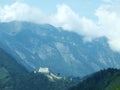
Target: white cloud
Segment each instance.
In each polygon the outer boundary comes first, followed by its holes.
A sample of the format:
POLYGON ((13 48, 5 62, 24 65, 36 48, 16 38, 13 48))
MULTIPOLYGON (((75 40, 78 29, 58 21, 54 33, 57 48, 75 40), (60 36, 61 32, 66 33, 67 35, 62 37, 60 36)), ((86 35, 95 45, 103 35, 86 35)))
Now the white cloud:
POLYGON ((99 27, 105 32, 104 35, 105 36, 108 38, 108 42, 112 50, 120 52, 120 11, 119 11, 120 9, 119 2, 114 3, 116 2, 112 3, 114 4, 107 5, 103 5, 99 7, 99 8, 98 10, 97 8, 96 15, 98 18, 98 22, 100 26, 99 27))
POLYGON ((49 16, 44 13, 39 9, 37 8, 31 7, 28 5, 23 3, 17 2, 16 2, 11 5, 6 5, 0 9, 0 21, 3 22, 7 22, 16 20, 19 21, 28 21, 36 23, 48 23, 53 25, 57 27, 62 27, 66 30, 77 32, 79 34, 86 36, 86 39, 91 39, 91 36, 95 37, 93 38, 101 36, 100 32, 97 29, 99 28, 93 23, 94 22, 84 17, 81 17, 76 13, 68 6, 64 4, 60 5, 57 6, 57 12, 52 14, 53 15, 49 15, 49 16), (96 34, 94 34, 94 32, 99 32, 96 34))
POLYGON ((72 10, 71 9, 71 8, 65 5, 63 5, 59 6, 56 14, 54 14, 54 21, 53 25, 57 26, 61 26, 65 29, 66 29, 76 32, 81 35, 84 35, 85 37, 85 39, 90 40, 95 38, 104 36, 108 39, 108 43, 112 50, 119 52, 120 52, 120 10, 119 12, 120 8, 120 0, 114 0, 114 3, 113 0, 107 0, 108 3, 108 1, 111 3, 104 4, 102 5, 96 10, 95 15, 97 16, 98 20, 97 22, 94 22, 94 20, 91 20, 85 17, 81 17, 76 13, 72 10))
POLYGON ((67 30, 71 31, 76 32, 81 35, 84 35, 86 40, 91 40, 93 38, 99 37, 103 35, 99 30, 99 27, 96 26, 92 20, 88 19, 85 17, 81 17, 76 13, 69 7, 66 5, 65 4, 57 6, 57 13, 53 14, 50 18, 50 23, 55 26, 58 27, 62 27, 66 30, 67 30))
POLYGON ((71 10, 71 8, 64 4, 62 5, 58 5, 57 8, 57 13, 53 14, 51 17, 51 24, 52 24, 59 27, 61 26, 65 29, 72 30, 76 30, 74 29, 79 28, 81 27, 80 22, 81 24, 79 16, 74 12, 71 10), (79 24, 79 27, 78 26, 79 24))
POLYGON ((49 16, 42 12, 40 9, 32 7, 26 4, 18 2, 16 2, 11 5, 5 5, 5 6, 0 8, 0 21, 3 22, 7 22, 15 20, 22 21, 28 21, 36 23, 48 23, 53 25, 57 27, 61 27, 65 29, 65 30, 72 31, 84 36, 85 38, 85 40, 92 40, 92 39, 104 36, 107 37, 109 46, 110 46, 112 50, 119 52, 120 52, 120 15, 120 8, 119 3, 120 5, 120 0, 114 0, 114 3, 113 0, 105 0, 103 1, 110 2, 100 6, 96 11, 95 14, 98 19, 98 21, 96 22, 93 20, 89 19, 85 17, 81 17, 76 13, 68 6, 64 4, 60 5, 57 6, 57 12, 50 15, 49 16))
POLYGON ((5 5, 4 7, 0 8, 0 21, 3 22, 7 22, 15 20, 22 21, 27 21, 41 23, 39 22, 43 23, 45 20, 45 18, 43 14, 40 9, 35 8, 31 7, 26 4, 18 2, 16 2, 11 5, 5 5))

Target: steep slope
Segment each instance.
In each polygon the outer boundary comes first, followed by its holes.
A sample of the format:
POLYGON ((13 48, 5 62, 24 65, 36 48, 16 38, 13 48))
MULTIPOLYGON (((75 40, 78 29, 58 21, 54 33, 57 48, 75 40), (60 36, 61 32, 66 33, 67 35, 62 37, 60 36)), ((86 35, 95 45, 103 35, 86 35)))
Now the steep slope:
POLYGON ((7 53, 2 49, 0 47, 0 66, 1 70, 7 70, 10 74, 11 75, 17 75, 23 73, 23 74, 28 72, 27 71, 23 66, 22 66, 18 64, 14 58, 7 53))
POLYGON ((27 70, 16 62, 17 61, 3 50, 0 48, 0 90, 4 90, 6 88, 10 88, 8 90, 11 88, 12 81, 14 78, 15 77, 20 75, 23 74, 27 73, 27 70))
POLYGON ((66 31, 60 28, 57 28, 47 24, 41 25, 36 24, 27 22, 11 22, 7 23, 0 23, 0 43, 1 41, 0 47, 4 48, 4 49, 14 57, 15 57, 18 62, 25 66, 28 70, 32 71, 33 70, 39 70, 40 67, 46 67, 50 68, 53 72, 58 73, 65 76, 84 76, 100 70, 101 69, 111 67, 120 68, 120 62, 119 57, 120 59, 120 54, 112 51, 107 43, 107 42, 106 38, 100 38, 96 39, 91 42, 85 42, 83 41, 83 37, 75 33, 66 31))
POLYGON ((74 84, 71 80, 66 78, 67 79, 54 79, 54 81, 52 80, 53 81, 49 80, 49 79, 46 75, 39 73, 29 73, 29 74, 21 76, 21 77, 16 78, 16 82, 14 82, 13 86, 14 84, 13 90, 68 90, 68 88, 72 86, 74 84))
POLYGON ((120 90, 120 70, 116 69, 112 69, 108 68, 110 69, 100 71, 92 75, 78 84, 79 85, 70 88, 69 90, 120 90))
POLYGON ((33 72, 29 73, 25 68, 16 62, 16 60, 7 53, 4 50, 0 49, 0 90, 67 90, 71 85, 72 87, 73 82, 68 78, 55 78, 51 80, 52 79, 50 79, 44 74, 38 72, 34 73, 33 72))

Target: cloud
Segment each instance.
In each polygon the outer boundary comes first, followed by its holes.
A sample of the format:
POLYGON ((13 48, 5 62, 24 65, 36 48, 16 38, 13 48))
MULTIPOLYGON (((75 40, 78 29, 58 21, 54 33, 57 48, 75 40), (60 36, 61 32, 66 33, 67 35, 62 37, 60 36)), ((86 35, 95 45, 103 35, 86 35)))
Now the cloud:
POLYGON ((93 23, 94 22, 84 17, 81 17, 76 13, 68 6, 64 4, 60 5, 57 5, 57 12, 50 15, 49 16, 44 13, 46 12, 42 12, 40 9, 32 7, 26 4, 18 2, 16 2, 11 5, 5 5, 4 7, 0 8, 0 21, 3 22, 8 22, 16 20, 19 21, 28 21, 36 23, 48 23, 53 25, 57 27, 61 27, 65 29, 66 30, 75 32, 86 37, 86 41, 88 38, 88 40, 94 37, 94 38, 97 37, 101 36, 100 32, 97 29, 99 28, 93 23), (97 34, 92 34, 95 32, 97 32, 97 34))
POLYGON ((66 5, 62 5, 57 7, 57 13, 52 17, 56 17, 52 19, 53 23, 50 23, 56 26, 60 26, 67 30, 69 30, 77 33, 84 36, 85 38, 85 40, 90 41, 95 38, 103 37, 103 36, 107 38, 108 39, 108 43, 111 49, 114 51, 120 52, 120 4, 120 0, 114 0, 114 3, 113 0, 105 0, 110 3, 104 4, 103 4, 96 10, 95 15, 97 17, 97 21, 92 20, 85 17, 81 17, 76 13, 69 7, 66 5))
POLYGON ((40 9, 31 7, 26 4, 18 2, 16 2, 11 5, 5 5, 4 7, 0 8, 0 21, 3 22, 7 22, 16 20, 19 21, 27 21, 39 23, 43 23, 45 20, 45 18, 43 14, 40 9))
POLYGON ((57 27, 62 27, 66 30, 72 31, 84 36, 85 36, 86 41, 87 40, 91 40, 93 38, 99 37, 103 35, 99 30, 99 27, 96 26, 92 20, 88 19, 85 17, 81 17, 76 13, 68 6, 64 4, 60 5, 58 5, 57 8, 57 12, 50 17, 50 24, 51 24, 57 27))
POLYGON ((57 8, 57 12, 51 16, 51 24, 52 24, 59 27, 61 26, 65 29, 72 30, 77 30, 75 29, 81 27, 80 22, 81 24, 79 16, 74 12, 71 10, 71 8, 64 4, 62 5, 58 5, 57 8), (77 26, 80 25, 79 27, 77 26))
POLYGON ((65 4, 59 5, 58 4, 56 13, 53 13, 50 15, 45 14, 45 12, 42 12, 39 8, 35 8, 23 3, 17 2, 16 2, 11 5, 5 5, 5 6, 0 8, 0 22, 7 22, 16 20, 21 21, 28 21, 36 23, 48 23, 54 25, 52 26, 61 27, 65 29, 65 30, 72 31, 84 36, 84 40, 90 41, 95 38, 103 37, 104 36, 108 39, 108 43, 111 49, 114 51, 120 52, 120 15, 120 5, 119 7, 120 1, 118 0, 114 0, 114 3, 113 0, 103 0, 109 3, 102 4, 97 10, 96 8, 95 17, 97 17, 97 21, 95 21, 86 17, 81 17, 68 6, 65 4))
POLYGON ((105 32, 104 35, 104 36, 108 38, 108 42, 110 47, 111 47, 112 50, 120 52, 120 41, 119 43, 120 39, 120 13, 119 9, 120 11, 120 5, 119 7, 120 2, 119 2, 116 0, 114 1, 117 1, 111 4, 103 5, 102 5, 97 9, 96 13, 95 13, 98 18, 99 28, 100 26, 101 30, 105 32))

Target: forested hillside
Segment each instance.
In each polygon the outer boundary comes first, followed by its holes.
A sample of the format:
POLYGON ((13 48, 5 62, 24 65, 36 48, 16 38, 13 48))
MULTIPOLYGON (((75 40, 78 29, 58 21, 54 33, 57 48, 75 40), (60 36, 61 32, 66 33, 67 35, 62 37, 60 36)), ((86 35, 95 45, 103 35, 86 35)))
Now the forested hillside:
POLYGON ((74 83, 69 79, 65 78, 57 79, 53 79, 53 80, 49 78, 44 74, 42 74, 38 72, 34 73, 35 72, 28 72, 26 69, 16 62, 16 60, 7 53, 4 50, 0 49, 0 90, 66 90, 74 83))
POLYGON ((110 68, 106 70, 102 70, 90 76, 86 79, 79 83, 78 85, 71 88, 68 90, 120 90, 120 70, 116 69, 114 69, 110 68))

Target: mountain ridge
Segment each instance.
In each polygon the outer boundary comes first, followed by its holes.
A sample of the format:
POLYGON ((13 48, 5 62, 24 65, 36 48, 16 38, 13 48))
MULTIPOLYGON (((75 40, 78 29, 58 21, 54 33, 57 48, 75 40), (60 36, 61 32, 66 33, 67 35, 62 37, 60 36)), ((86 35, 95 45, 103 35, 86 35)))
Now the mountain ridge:
POLYGON ((80 84, 74 86, 69 89, 70 90, 120 90, 120 69, 109 68, 107 69, 101 70, 95 73, 94 73, 82 81, 78 83, 80 84))
POLYGON ((22 66, 18 63, 17 62, 12 56, 4 51, 5 50, 0 49, 0 90, 66 90, 71 86, 74 84, 69 78, 55 78, 55 77, 51 79, 45 74, 44 74, 40 72, 29 72, 22 66))
POLYGON ((120 59, 120 54, 112 51, 107 43, 107 39, 103 37, 103 38, 94 39, 93 41, 89 42, 84 42, 84 37, 72 32, 66 31, 60 28, 57 28, 53 26, 46 24, 42 25, 26 22, 8 22, 10 23, 6 23, 0 24, 0 32, 1 30, 0 37, 0 42, 2 43, 4 47, 0 46, 1 47, 9 52, 14 57, 15 57, 18 62, 25 66, 28 70, 32 71, 35 70, 39 70, 40 67, 46 67, 50 68, 53 72, 58 73, 59 73, 64 76, 80 76, 82 77, 90 74, 100 70, 101 69, 111 67, 120 68, 120 64, 119 57, 120 59))

